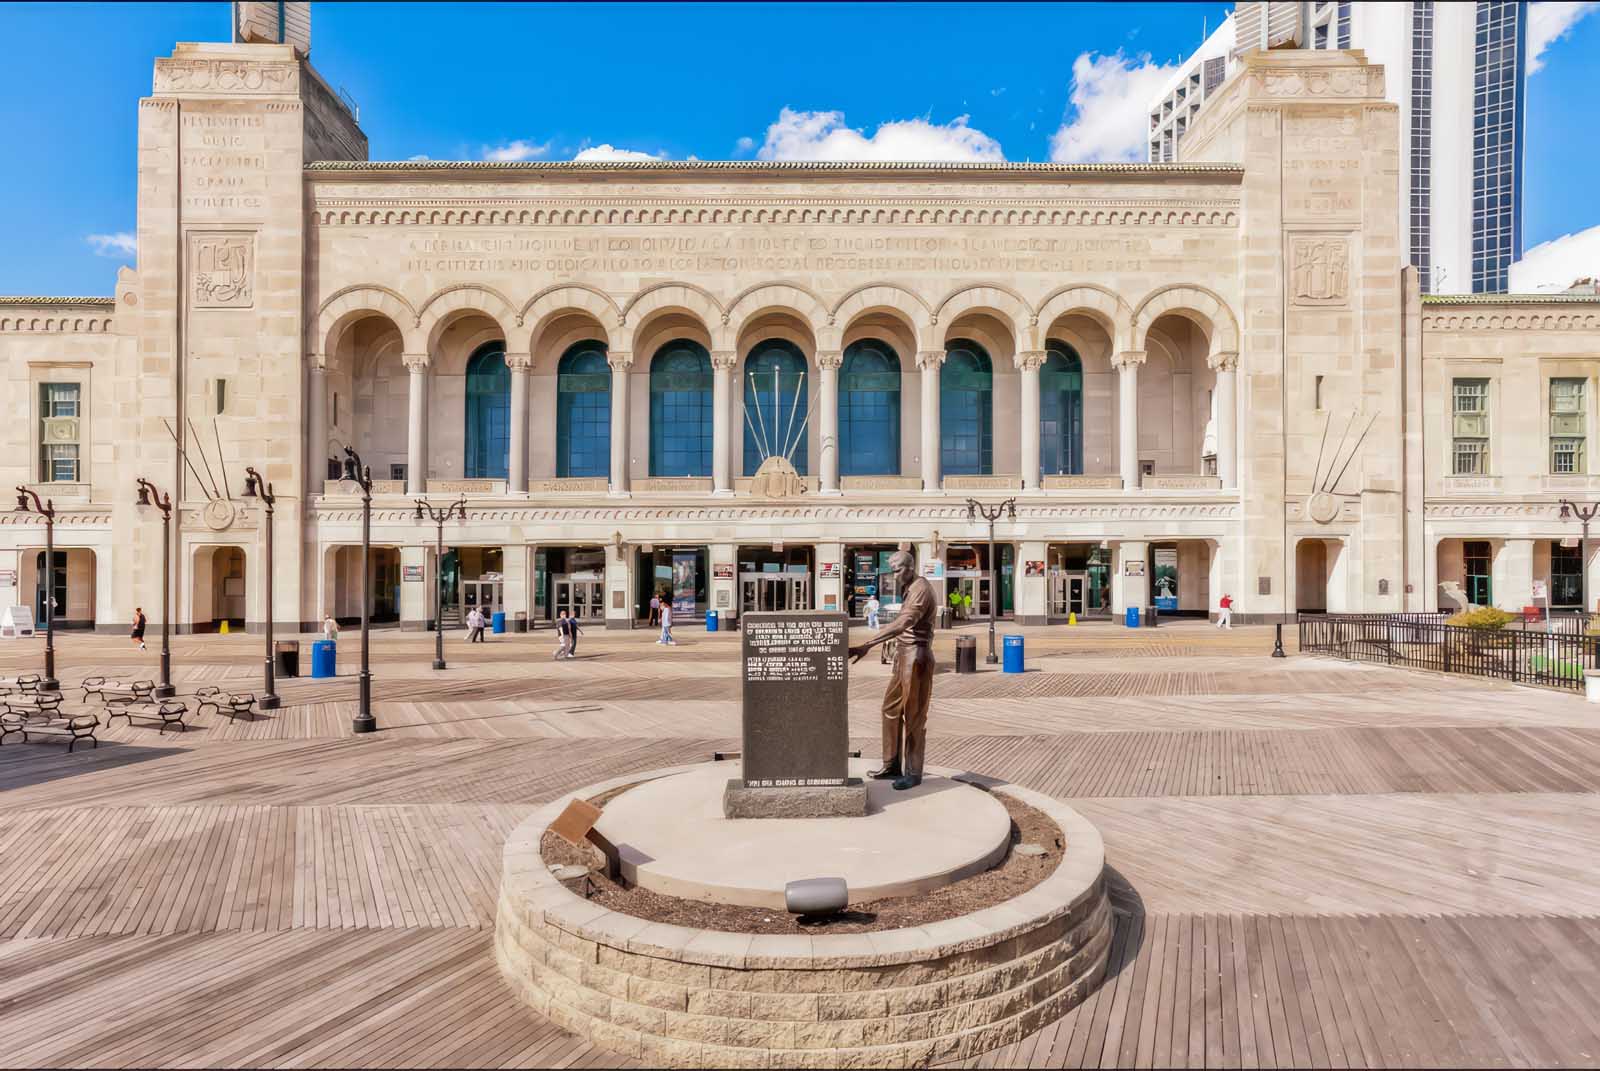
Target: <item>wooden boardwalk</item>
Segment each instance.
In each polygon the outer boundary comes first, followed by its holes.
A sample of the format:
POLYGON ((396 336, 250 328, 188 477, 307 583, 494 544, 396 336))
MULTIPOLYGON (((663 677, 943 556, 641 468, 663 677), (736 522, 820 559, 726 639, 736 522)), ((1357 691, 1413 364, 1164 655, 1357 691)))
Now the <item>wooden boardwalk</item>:
MULTIPOLYGON (((1029 633, 1030 674, 938 678, 930 761, 983 771, 1070 800, 1105 833, 1117 921, 1109 980, 1086 1003, 1034 1035, 971 1062, 985 1067, 1594 1066, 1600 1055, 1600 724, 1578 697, 1306 658, 1269 660, 1270 632, 1174 625, 1152 634, 1104 627, 1029 633)), ((502 839, 538 803, 610 775, 699 760, 738 737, 735 638, 688 634, 681 649, 663 652, 642 635, 585 637, 586 660, 552 664, 544 636, 451 650, 452 670, 432 675, 428 637, 382 635, 374 651, 380 734, 352 737, 353 680, 285 682, 286 708, 252 723, 207 716, 182 735, 117 724, 100 748, 70 754, 54 742, 0 746, 0 1066, 615 1066, 615 1057, 567 1035, 517 1002, 501 982, 490 953, 502 839)), ((184 684, 253 685, 258 637, 182 638, 176 656, 184 684)), ((122 640, 66 635, 60 643, 64 678, 151 668, 122 640)), ((872 750, 883 673, 869 663, 852 680, 851 734, 872 750)), ((31 667, 37 648, 0 647, 0 672, 31 667)))

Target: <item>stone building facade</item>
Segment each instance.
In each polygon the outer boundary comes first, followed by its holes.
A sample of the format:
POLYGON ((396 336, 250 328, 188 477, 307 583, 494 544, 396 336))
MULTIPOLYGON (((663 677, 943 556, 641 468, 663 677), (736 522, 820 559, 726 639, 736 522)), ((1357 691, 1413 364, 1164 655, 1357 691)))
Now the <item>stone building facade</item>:
POLYGON ((123 270, 112 299, 0 298, 7 478, 55 502, 57 559, 47 571, 37 514, 0 513, 0 601, 42 607, 48 571, 64 624, 122 629, 138 605, 160 620, 161 523, 134 508, 139 476, 173 494, 173 620, 183 630, 260 624, 268 582, 280 628, 360 614, 362 501, 329 464, 353 448, 375 476, 369 606, 376 620, 418 627, 470 604, 545 621, 560 608, 617 628, 640 621, 657 593, 691 614, 805 606, 861 612, 894 549, 909 546, 934 584, 987 612, 988 527, 966 505, 1016 499, 996 528, 1000 610, 1031 624, 1147 606, 1205 615, 1226 592, 1244 619, 1275 620, 1302 610, 1433 609, 1446 580, 1468 589, 1489 569, 1484 601, 1518 606, 1570 559, 1557 502, 1591 486, 1581 442, 1577 471, 1551 472, 1555 426, 1564 467, 1593 414, 1600 306, 1594 299, 1421 299, 1398 240, 1397 110, 1383 99, 1383 71, 1351 51, 1251 55, 1188 131, 1184 164, 949 166, 721 163, 371 163, 355 117, 290 45, 184 44, 155 64, 153 92, 139 103, 137 270, 123 270), (259 470, 276 491, 274 561, 267 567, 262 510, 241 492, 246 465, 259 470), (465 501, 467 517, 447 523, 442 557, 415 501, 465 501))

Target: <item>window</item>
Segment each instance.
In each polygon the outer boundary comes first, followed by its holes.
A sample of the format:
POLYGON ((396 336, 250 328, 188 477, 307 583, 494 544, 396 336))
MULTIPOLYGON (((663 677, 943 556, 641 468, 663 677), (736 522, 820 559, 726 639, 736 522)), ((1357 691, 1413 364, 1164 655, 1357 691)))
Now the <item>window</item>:
POLYGON ((336 427, 340 424, 340 408, 339 393, 335 390, 332 394, 332 425, 336 427))
POLYGON ((745 359, 743 398, 745 414, 743 444, 744 475, 753 476, 768 456, 786 456, 802 476, 808 471, 806 422, 809 414, 807 359, 793 343, 774 339, 758 343, 745 359))
POLYGON ((1521 255, 1520 215, 1526 4, 1505 0, 1480 0, 1476 6, 1474 96, 1472 293, 1503 292, 1507 288, 1510 263, 1521 255))
POLYGON ((676 340, 661 347, 652 360, 650 374, 650 475, 664 477, 703 477, 711 475, 713 439, 712 422, 712 373, 709 355, 703 346, 689 340, 676 340))
POLYGON ((950 341, 940 378, 941 465, 944 475, 987 475, 992 473, 993 456, 992 401, 992 367, 988 353, 977 342, 959 339, 950 341))
POLYGON ((1586 472, 1585 449, 1586 415, 1585 408, 1585 380, 1581 378, 1557 378, 1550 381, 1549 409, 1550 413, 1550 472, 1556 474, 1580 474, 1586 472))
POLYGON ((1202 474, 1211 477, 1215 477, 1219 476, 1218 469, 1217 455, 1213 454, 1207 454, 1202 456, 1202 474))
POLYGON ((1550 547, 1550 580, 1549 607, 1581 608, 1583 599, 1582 586, 1582 557, 1580 545, 1564 546, 1561 541, 1553 541, 1550 547))
POLYGON ((508 474, 510 430, 510 373, 504 358, 504 343, 498 341, 482 345, 468 361, 466 371, 466 445, 465 478, 506 478, 508 474))
POLYGON ((610 369, 604 343, 591 340, 573 344, 562 357, 557 368, 557 427, 556 474, 558 478, 585 477, 610 477, 610 369))
POLYGON ((1431 130, 1433 55, 1433 26, 1434 6, 1432 0, 1418 0, 1412 5, 1411 70, 1409 229, 1410 260, 1418 270, 1420 290, 1425 294, 1433 291, 1431 253, 1431 130))
POLYGON ((1463 545, 1464 590, 1468 600, 1474 606, 1492 606, 1491 564, 1492 554, 1490 544, 1486 541, 1466 541, 1463 545))
POLYGON ((1453 383, 1453 457, 1451 469, 1452 475, 1485 475, 1489 472, 1488 450, 1489 428, 1488 399, 1488 379, 1455 379, 1453 383))
POLYGON ((406 463, 390 463, 390 480, 397 481, 403 482, 407 479, 408 467, 406 463))
POLYGON ((76 482, 80 481, 81 385, 77 383, 45 383, 40 385, 40 480, 47 482, 76 482))
POLYGON ((1323 408, 1323 404, 1322 400, 1324 375, 1316 375, 1314 381, 1314 409, 1320 412, 1323 408))
POLYGON ((1040 372, 1040 429, 1041 473, 1045 475, 1066 474, 1082 474, 1082 411, 1083 379, 1081 362, 1075 351, 1066 344, 1052 341, 1047 343, 1047 358, 1040 372))
POLYGON ((839 435, 840 471, 842 475, 898 475, 900 471, 900 361, 892 347, 877 339, 863 339, 851 344, 844 353, 839 386, 839 435))

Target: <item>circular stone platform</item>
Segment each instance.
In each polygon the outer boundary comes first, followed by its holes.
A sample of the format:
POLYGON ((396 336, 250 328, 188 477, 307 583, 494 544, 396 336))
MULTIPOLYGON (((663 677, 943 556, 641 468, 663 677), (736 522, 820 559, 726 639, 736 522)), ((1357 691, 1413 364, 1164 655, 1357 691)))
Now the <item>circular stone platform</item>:
MULTIPOLYGON (((1001 803, 977 787, 932 775, 914 789, 896 792, 889 781, 867 781, 868 801, 866 816, 801 819, 728 819, 723 816, 722 796, 728 780, 742 776, 739 763, 725 761, 648 781, 609 801, 596 828, 619 847, 624 880, 648 890, 685 899, 784 910, 786 882, 805 878, 844 877, 852 904, 931 891, 990 868, 1004 858, 1009 841, 1011 819, 1001 803)), ((871 764, 859 759, 851 763, 851 777, 864 777, 871 764)))
MULTIPOLYGON (((1104 844, 1094 827, 1069 807, 1040 794, 1002 783, 991 787, 1043 812, 1062 830, 1067 847, 1057 868, 1039 884, 1007 901, 956 918, 876 933, 752 935, 655 923, 597 905, 559 883, 540 857, 540 843, 548 826, 573 798, 588 799, 640 781, 633 773, 554 800, 515 827, 505 844, 494 948, 502 973, 522 1000, 563 1028, 651 1066, 758 1067, 907 1067, 962 1060, 1016 1041, 1060 1017, 1101 984, 1109 954, 1113 922, 1103 879, 1104 844)), ((727 780, 728 764, 705 764, 642 775, 650 779, 690 773, 727 780)), ((610 802, 608 814, 620 800, 648 786, 638 785, 610 802)), ((949 778, 958 771, 929 769, 928 775, 949 778)))

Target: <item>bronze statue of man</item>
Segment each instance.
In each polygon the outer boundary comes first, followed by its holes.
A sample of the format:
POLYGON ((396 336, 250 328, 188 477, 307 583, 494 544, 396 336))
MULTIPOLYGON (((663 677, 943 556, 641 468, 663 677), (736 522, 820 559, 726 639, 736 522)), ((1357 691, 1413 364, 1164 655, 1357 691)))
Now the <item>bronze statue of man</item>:
POLYGON ((866 642, 849 648, 853 663, 860 660, 871 648, 892 639, 898 639, 890 684, 882 705, 882 767, 870 775, 876 779, 895 778, 893 788, 904 791, 921 783, 925 752, 926 724, 935 665, 932 646, 937 600, 929 581, 916 575, 915 558, 905 550, 892 555, 889 563, 904 599, 894 620, 866 642))

